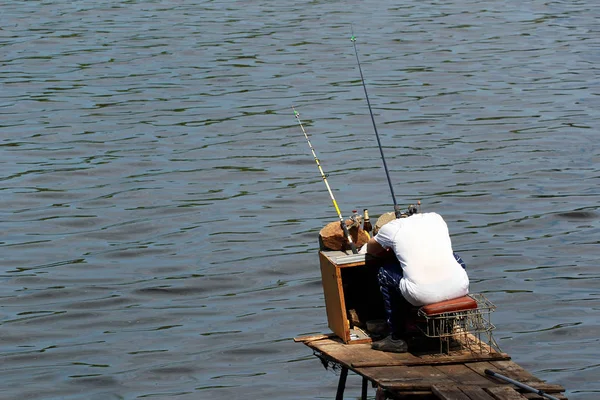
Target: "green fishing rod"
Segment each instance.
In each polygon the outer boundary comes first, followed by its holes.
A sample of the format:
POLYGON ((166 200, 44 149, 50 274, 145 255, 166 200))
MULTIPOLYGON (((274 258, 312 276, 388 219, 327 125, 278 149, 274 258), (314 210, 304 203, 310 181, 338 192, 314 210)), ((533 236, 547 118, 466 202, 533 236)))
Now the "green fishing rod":
POLYGON ((301 121, 298 113, 292 105, 295 117, 299 124, 311 150, 312 154, 317 165, 323 180, 326 186, 332 201, 337 213, 340 220, 340 224, 344 234, 354 254, 358 254, 358 251, 352 239, 341 212, 335 199, 333 193, 327 180, 327 177, 324 172, 322 168, 318 158, 307 134, 301 121))
MULTIPOLYGON (((378 132, 375 121, 366 86, 364 79, 362 70, 358 54, 356 43, 356 39, 352 30, 351 40, 353 44, 357 62, 360 74, 362 84, 364 91, 370 114, 371 119, 376 136, 378 145, 383 163, 384 168, 392 197, 394 206, 394 211, 396 218, 400 218, 402 214, 401 210, 397 203, 390 176, 387 166, 378 132)), ((411 208, 409 208, 408 213, 410 215, 415 211, 411 208)))

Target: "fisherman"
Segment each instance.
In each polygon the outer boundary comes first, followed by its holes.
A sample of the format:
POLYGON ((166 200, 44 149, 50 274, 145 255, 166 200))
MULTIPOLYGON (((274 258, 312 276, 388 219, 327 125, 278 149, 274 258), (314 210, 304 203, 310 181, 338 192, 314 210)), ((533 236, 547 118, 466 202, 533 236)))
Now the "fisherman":
POLYGON ((469 281, 464 264, 458 255, 453 252, 447 224, 438 213, 418 213, 394 220, 382 226, 376 235, 364 245, 360 252, 379 257, 389 256, 378 271, 378 280, 384 303, 390 335, 372 344, 372 349, 389 352, 406 352, 408 347, 402 336, 411 328, 407 319, 411 306, 421 306, 464 296, 468 293, 469 281))

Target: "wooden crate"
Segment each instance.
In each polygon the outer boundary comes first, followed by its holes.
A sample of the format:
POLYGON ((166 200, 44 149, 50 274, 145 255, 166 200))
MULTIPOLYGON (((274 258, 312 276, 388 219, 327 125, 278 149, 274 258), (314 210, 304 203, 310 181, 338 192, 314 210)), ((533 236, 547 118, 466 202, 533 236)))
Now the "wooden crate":
POLYGON ((370 320, 385 319, 383 302, 377 281, 378 266, 375 261, 365 259, 365 255, 357 255, 349 254, 339 251, 320 251, 319 256, 324 294, 329 328, 345 343, 353 344, 368 343, 372 341, 366 329, 366 322, 370 320))

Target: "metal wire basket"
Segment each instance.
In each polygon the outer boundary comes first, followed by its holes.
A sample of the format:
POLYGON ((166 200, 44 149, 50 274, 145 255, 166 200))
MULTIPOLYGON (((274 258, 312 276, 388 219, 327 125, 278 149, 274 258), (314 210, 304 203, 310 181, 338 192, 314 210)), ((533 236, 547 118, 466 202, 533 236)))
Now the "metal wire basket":
MULTIPOLYGON (((477 304, 477 308, 451 312, 445 312, 433 315, 425 313, 422 307, 417 312, 419 319, 418 327, 427 338, 440 338, 440 352, 449 352, 451 340, 473 350, 473 345, 478 343, 487 345, 489 352, 493 349, 499 350, 498 346, 492 336, 492 332, 495 328, 491 321, 491 313, 497 308, 482 294, 473 294, 469 295, 477 304)), ((482 348, 474 351, 483 352, 482 348)))

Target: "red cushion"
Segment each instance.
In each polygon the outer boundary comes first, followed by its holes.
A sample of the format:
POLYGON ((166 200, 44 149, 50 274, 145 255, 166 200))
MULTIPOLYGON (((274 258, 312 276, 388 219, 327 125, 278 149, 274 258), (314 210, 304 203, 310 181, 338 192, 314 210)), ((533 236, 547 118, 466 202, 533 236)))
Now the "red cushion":
POLYGON ((445 301, 435 303, 423 306, 421 309, 426 315, 434 315, 451 312, 456 312, 465 310, 476 309, 477 307, 477 303, 474 299, 468 296, 461 297, 445 301))

